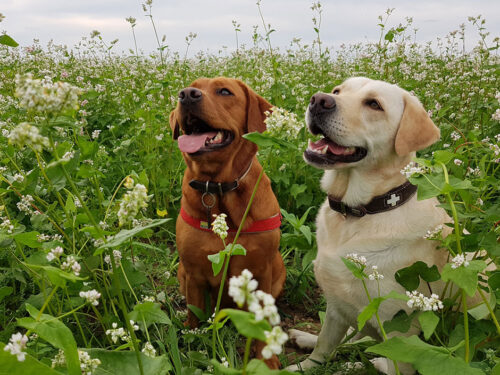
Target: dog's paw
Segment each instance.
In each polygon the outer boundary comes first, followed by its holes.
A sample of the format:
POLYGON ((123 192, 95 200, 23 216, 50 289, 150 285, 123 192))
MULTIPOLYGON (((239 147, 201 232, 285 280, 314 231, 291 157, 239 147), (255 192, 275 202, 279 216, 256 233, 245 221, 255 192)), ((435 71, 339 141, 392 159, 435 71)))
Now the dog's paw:
POLYGON ((293 372, 302 371, 306 370, 319 365, 321 363, 307 359, 297 364, 288 366, 285 370, 293 372))
POLYGON ((288 332, 290 340, 295 345, 299 348, 304 349, 312 349, 315 347, 318 337, 315 335, 309 333, 294 329, 290 329, 288 332))

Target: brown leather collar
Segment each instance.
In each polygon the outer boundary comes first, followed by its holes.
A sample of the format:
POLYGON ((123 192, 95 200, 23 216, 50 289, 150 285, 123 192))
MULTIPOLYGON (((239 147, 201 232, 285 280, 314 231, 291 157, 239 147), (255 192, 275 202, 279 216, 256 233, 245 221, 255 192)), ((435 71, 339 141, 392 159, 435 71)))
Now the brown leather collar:
POLYGON ((393 189, 382 195, 374 197, 368 204, 355 207, 351 207, 344 204, 341 200, 337 199, 330 195, 328 195, 329 204, 331 209, 344 215, 345 216, 349 215, 357 217, 362 217, 368 214, 374 214, 392 210, 404 204, 414 195, 417 190, 418 189, 408 181, 403 184, 393 189))
POLYGON ((247 175, 250 170, 253 163, 253 159, 249 166, 241 176, 235 180, 230 182, 219 182, 192 180, 188 183, 192 188, 199 191, 203 193, 219 194, 221 196, 226 193, 234 190, 238 188, 240 181, 247 175))

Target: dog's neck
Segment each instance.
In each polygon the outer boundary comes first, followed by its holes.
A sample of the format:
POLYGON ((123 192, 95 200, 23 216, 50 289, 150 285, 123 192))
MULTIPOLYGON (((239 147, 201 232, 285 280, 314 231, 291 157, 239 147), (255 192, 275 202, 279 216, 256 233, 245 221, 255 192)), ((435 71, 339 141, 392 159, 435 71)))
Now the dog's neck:
POLYGON ((340 200, 348 206, 353 207, 366 204, 371 201, 374 197, 384 194, 390 190, 404 183, 407 178, 399 172, 410 162, 413 155, 409 155, 406 157, 400 158, 389 165, 382 163, 374 167, 366 168, 350 168, 330 170, 325 171, 321 183, 322 189, 328 194, 340 200))

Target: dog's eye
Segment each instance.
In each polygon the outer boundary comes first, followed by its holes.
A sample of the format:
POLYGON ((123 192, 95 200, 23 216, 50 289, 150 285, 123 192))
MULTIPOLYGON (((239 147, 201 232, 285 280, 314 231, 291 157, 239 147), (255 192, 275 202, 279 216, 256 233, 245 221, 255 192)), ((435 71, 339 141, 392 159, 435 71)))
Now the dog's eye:
POLYGON ((341 92, 340 91, 339 89, 335 89, 332 93, 335 95, 337 95, 341 92))
POLYGON ((232 96, 233 94, 232 92, 225 88, 220 88, 222 89, 218 89, 217 92, 219 95, 226 96, 232 96))
POLYGON ((383 111, 383 109, 378 102, 374 99, 370 99, 366 101, 366 105, 368 105, 371 109, 381 111, 383 111))

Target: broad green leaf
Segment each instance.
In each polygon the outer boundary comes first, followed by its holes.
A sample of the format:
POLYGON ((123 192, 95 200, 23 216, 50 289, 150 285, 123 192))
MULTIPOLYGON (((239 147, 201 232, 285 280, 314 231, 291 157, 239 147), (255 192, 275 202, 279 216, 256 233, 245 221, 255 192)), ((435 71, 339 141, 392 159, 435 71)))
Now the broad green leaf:
POLYGON ((12 47, 17 47, 19 44, 11 37, 9 35, 3 34, 4 35, 0 35, 0 44, 12 47))
POLYGON ((13 288, 9 286, 2 286, 4 287, 0 287, 0 302, 7 296, 11 295, 13 291, 13 288))
POLYGON ((135 305, 133 309, 129 314, 130 319, 142 324, 145 322, 147 327, 148 326, 154 323, 171 324, 171 322, 166 313, 162 310, 159 303, 149 302, 143 302, 135 305))
POLYGON ((61 373, 44 364, 40 362, 30 355, 26 355, 24 362, 19 362, 16 355, 13 355, 6 351, 4 349, 5 344, 0 342, 0 375, 13 375, 17 374, 28 375, 61 375, 61 373))
POLYGON ((256 359, 252 359, 248 364, 246 369, 248 375, 296 375, 296 373, 293 373, 286 370, 273 370, 269 369, 267 365, 261 360, 256 359))
POLYGON ((66 284, 66 280, 74 282, 87 279, 79 277, 72 273, 66 272, 58 268, 51 266, 45 266, 41 265, 31 264, 24 263, 27 267, 35 269, 39 269, 43 271, 47 276, 52 283, 60 287, 64 287, 66 284))
POLYGON ((189 310, 191 310, 200 321, 204 321, 207 319, 207 315, 203 310, 198 307, 194 305, 188 304, 187 306, 189 310))
POLYGON ((411 183, 418 186, 417 195, 417 200, 423 200, 431 198, 440 195, 444 187, 445 183, 443 175, 436 175, 424 174, 409 178, 411 183))
POLYGON ((227 250, 221 250, 220 252, 213 254, 208 255, 207 257, 212 264, 212 268, 214 276, 217 276, 220 272, 221 271, 224 264, 224 260, 227 253, 227 250))
POLYGON ((498 241, 496 233, 492 231, 490 232, 484 236, 480 242, 480 246, 485 249, 490 257, 496 257, 500 256, 500 244, 498 241))
POLYGON ((495 291, 499 289, 500 289, 500 271, 495 271, 490 275, 488 279, 488 283, 492 290, 495 291))
POLYGON ((479 260, 474 260, 469 262, 469 264, 467 267, 461 266, 455 269, 452 268, 450 263, 446 264, 443 268, 441 274, 443 281, 451 281, 464 290, 467 295, 472 296, 476 293, 476 290, 478 282, 478 273, 483 270, 486 266, 486 262, 479 260))
POLYGON ((289 142, 272 136, 266 133, 253 132, 249 133, 243 135, 244 138, 256 144, 260 147, 267 148, 265 147, 270 147, 284 149, 296 150, 297 148, 295 145, 289 142))
POLYGON ((216 374, 231 375, 238 375, 242 374, 242 370, 234 369, 235 368, 226 367, 216 360, 212 359, 210 362, 214 367, 215 370, 216 368, 216 374))
POLYGON ((362 280, 362 279, 367 278, 367 275, 353 262, 345 258, 341 257, 341 258, 343 262, 346 266, 352 273, 355 277, 362 280))
MULTIPOLYGON (((489 309, 488 308, 484 302, 478 305, 478 306, 471 308, 468 309, 468 314, 475 318, 477 320, 484 319, 490 315, 489 309)), ((490 291, 492 290, 490 288, 489 299, 490 297, 489 303, 490 307, 494 308, 496 305, 497 300, 496 298, 496 294, 490 291)))
POLYGON ((433 155, 434 160, 438 162, 443 162, 441 163, 446 164, 450 161, 456 157, 456 154, 446 150, 438 150, 434 152, 433 155))
POLYGON ((400 310, 393 316, 392 320, 383 322, 384 330, 388 333, 395 331, 406 333, 410 329, 412 321, 418 313, 418 311, 413 311, 409 316, 404 310, 400 310))
POLYGON ((111 248, 116 247, 120 245, 126 241, 141 233, 144 229, 152 228, 163 224, 170 220, 169 218, 165 219, 157 219, 153 220, 150 224, 143 226, 138 226, 132 229, 123 229, 115 235, 110 238, 107 243, 98 248, 94 253, 94 255, 98 255, 102 253, 106 248, 111 248))
POLYGON ((425 281, 430 282, 436 281, 440 279, 440 275, 438 270, 435 265, 428 267, 427 264, 421 261, 417 261, 417 262, 410 266, 399 270, 396 272, 395 277, 396 281, 401 285, 408 291, 412 291, 417 289, 420 283, 420 277, 425 281))
MULTIPOLYGON (((99 359, 101 363, 93 373, 93 375, 106 375, 115 374, 138 375, 140 374, 136 353, 133 351, 109 351, 101 349, 90 349, 85 351, 87 351, 91 357, 99 359)), ((143 365, 144 374, 151 375, 164 375, 171 371, 172 367, 169 361, 165 355, 152 358, 140 353, 141 360, 143 365)))
POLYGON ((418 317, 418 319, 426 340, 430 338, 436 327, 439 322, 439 317, 435 315, 435 313, 431 311, 423 311, 418 317))
POLYGON ((220 321, 227 316, 230 318, 233 323, 240 334, 248 338, 254 338, 263 341, 267 340, 264 331, 270 331, 271 327, 267 320, 256 321, 253 314, 249 312, 240 310, 232 309, 222 309, 216 317, 214 321, 216 323, 220 321))
POLYGON ((384 356, 390 359, 412 364, 414 368, 423 375, 483 375, 483 371, 471 367, 461 358, 453 356, 446 348, 433 346, 422 341, 416 336, 408 337, 394 337, 382 343, 370 347, 365 351, 384 356))
POLYGON ((42 246, 42 243, 38 240, 37 236, 39 235, 39 232, 35 231, 30 231, 32 232, 26 232, 15 234, 13 237, 18 244, 27 246, 33 248, 38 248, 42 246))
POLYGON ((408 300, 407 296, 400 294, 394 291, 389 292, 386 296, 373 298, 372 300, 363 310, 357 317, 358 325, 358 331, 362 330, 366 323, 378 310, 381 303, 388 299, 408 300))
POLYGON ((37 333, 40 337, 48 342, 56 348, 64 350, 69 375, 81 375, 79 358, 78 355, 76 342, 70 329, 59 320, 51 315, 45 314, 41 314, 39 317, 39 310, 28 304, 26 304, 26 308, 31 317, 27 317, 18 319, 18 325, 37 333))
MULTIPOLYGON (((246 254, 246 249, 240 244, 235 244, 232 251, 232 255, 240 255, 245 256, 246 254)), ((229 244, 228 247, 230 246, 229 244)))

